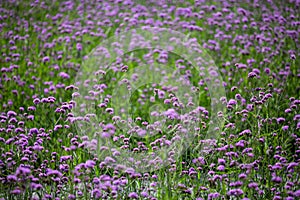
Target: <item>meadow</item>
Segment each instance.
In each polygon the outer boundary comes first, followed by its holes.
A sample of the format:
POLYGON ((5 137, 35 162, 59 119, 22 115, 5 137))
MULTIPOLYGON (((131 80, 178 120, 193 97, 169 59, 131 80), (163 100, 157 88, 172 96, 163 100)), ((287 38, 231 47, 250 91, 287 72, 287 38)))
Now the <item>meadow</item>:
POLYGON ((23 199, 138 199, 161 200, 194 199, 198 200, 227 199, 292 200, 300 199, 300 41, 300 0, 222 0, 218 1, 206 0, 169 1, 151 0, 48 0, 0 0, 0 200, 23 199))

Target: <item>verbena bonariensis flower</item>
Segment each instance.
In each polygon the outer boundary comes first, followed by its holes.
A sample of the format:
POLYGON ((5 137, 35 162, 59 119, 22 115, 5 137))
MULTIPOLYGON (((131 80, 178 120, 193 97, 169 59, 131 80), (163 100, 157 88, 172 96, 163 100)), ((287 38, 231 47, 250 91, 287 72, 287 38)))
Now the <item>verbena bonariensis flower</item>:
MULTIPOLYGON (((38 191, 42 198, 68 199, 85 198, 107 199, 112 198, 137 198, 160 199, 164 198, 158 191, 169 191, 170 198, 193 198, 204 199, 223 198, 227 195, 247 199, 280 199, 284 189, 286 199, 296 199, 300 192, 296 189, 299 167, 299 88, 297 84, 299 76, 298 64, 299 24, 299 1, 265 3, 257 1, 244 4, 240 2, 226 1, 212 3, 208 1, 182 2, 178 4, 161 1, 147 3, 140 1, 76 2, 71 0, 60 4, 57 10, 54 4, 38 1, 32 2, 14 1, 2 3, 0 12, 1 46, 0 107, 0 157, 1 179, 4 183, 0 196, 14 196, 29 192, 18 185, 21 179, 32 189, 38 191), (123 51, 122 41, 111 44, 119 58, 111 63, 112 75, 100 66, 95 73, 101 79, 97 80, 82 76, 80 71, 90 56, 89 52, 102 40, 133 28, 153 26, 167 28, 186 33, 198 44, 211 55, 218 70, 208 70, 209 77, 205 77, 204 66, 199 66, 199 72, 191 70, 191 64, 169 52, 172 48, 147 50, 144 55, 130 56, 123 51), (146 181, 141 181, 141 175, 124 165, 118 165, 118 158, 125 150, 135 154, 158 151, 163 146, 171 147, 173 143, 183 138, 185 131, 180 131, 180 120, 184 111, 197 105, 192 98, 182 102, 176 95, 177 88, 172 85, 178 80, 172 77, 175 73, 182 74, 183 80, 189 80, 200 92, 199 108, 188 112, 199 122, 195 139, 186 153, 177 158, 171 153, 166 157, 170 165, 164 170, 151 172, 153 176, 146 181), (163 75, 162 79, 138 89, 131 102, 132 122, 125 117, 127 108, 118 109, 118 104, 111 96, 117 86, 118 76, 129 75, 135 66, 143 65, 143 61, 156 70, 154 63, 174 66, 172 73, 157 68, 154 76, 163 75), (221 128, 216 142, 205 141, 205 131, 212 125, 208 122, 213 113, 209 107, 211 102, 207 81, 221 73, 226 95, 219 100, 228 108, 217 113, 219 119, 225 119, 225 125, 221 128), (200 155, 196 147, 200 144, 212 144, 209 155, 200 155), (97 135, 91 130, 86 131, 86 138, 74 125, 84 129, 85 124, 94 123, 88 127, 97 129, 97 135), (103 140, 116 144, 120 149, 111 148, 93 139, 95 135, 103 140), (129 121, 138 125, 125 130, 118 125, 129 121), (163 111, 153 111, 151 106, 158 102, 162 104, 163 111), (95 105, 97 112, 86 112, 89 105, 95 105), (77 106, 84 115, 78 116, 72 112, 77 106), (275 188, 270 197, 265 185, 275 188), (224 184, 214 184, 223 180, 230 187, 224 189, 224 184), (148 114, 151 119, 163 117, 167 120, 147 120, 148 114), (86 80, 74 81, 76 74, 86 80), (150 129, 155 138, 147 137, 150 129), (83 97, 87 104, 76 101, 83 97), (98 149, 101 156, 91 153, 98 149), (185 187, 177 187, 182 180, 185 187), (89 88, 86 94, 80 88, 89 88), (165 131, 176 131, 170 135, 165 131), (202 178, 207 174, 211 179, 202 178), (201 188, 198 193, 193 188, 201 188), (20 14, 19 7, 25 12, 20 14), (288 173, 279 174, 283 170, 288 173)), ((150 44, 134 33, 127 46, 148 48, 150 44)), ((123 84, 132 90, 131 84, 144 78, 147 74, 132 73, 123 84)), ((112 53, 108 49, 99 48, 108 61, 112 53)), ((159 160, 151 160, 150 165, 157 166, 159 160)), ((189 41, 188 46, 195 47, 189 41)), ((199 56, 202 49, 198 48, 199 56)))

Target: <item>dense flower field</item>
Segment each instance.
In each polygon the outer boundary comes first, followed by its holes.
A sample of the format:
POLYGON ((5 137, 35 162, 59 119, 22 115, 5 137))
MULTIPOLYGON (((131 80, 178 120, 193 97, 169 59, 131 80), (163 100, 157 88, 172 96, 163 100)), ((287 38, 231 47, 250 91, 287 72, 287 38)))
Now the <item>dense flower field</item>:
POLYGON ((280 199, 293 200, 300 199, 300 50, 300 0, 222 0, 218 1, 204 0, 187 1, 135 0, 2 0, 0 4, 0 164, 0 199, 198 199, 280 199), (160 159, 138 160, 138 154, 150 157, 165 147, 164 154, 160 159), (187 59, 194 57, 185 48, 191 48, 199 53, 196 64, 187 59), (147 34, 154 34, 155 30, 164 30, 147 42, 147 34), (172 44, 178 44, 184 41, 184 45, 172 51, 172 44), (149 49, 150 42, 159 46, 149 49), (109 62, 109 71, 102 66, 109 62), (221 105, 215 113, 217 102, 221 105), (187 40, 181 39, 181 35, 186 36, 187 40), (140 168, 144 164, 150 168, 140 168), (213 85, 213 77, 217 77, 213 85), (108 48, 104 48, 105 41, 108 48))

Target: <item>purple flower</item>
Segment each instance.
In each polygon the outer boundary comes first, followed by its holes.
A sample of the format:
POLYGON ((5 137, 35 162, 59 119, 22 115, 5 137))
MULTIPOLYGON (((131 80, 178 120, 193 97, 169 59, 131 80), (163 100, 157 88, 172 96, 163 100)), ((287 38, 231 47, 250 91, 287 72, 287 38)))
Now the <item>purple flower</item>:
POLYGON ((61 77, 65 79, 69 79, 70 77, 70 75, 64 72, 60 72, 59 75, 61 77))
POLYGON ((165 97, 165 92, 161 90, 159 90, 158 93, 158 97, 161 99, 165 97))
POLYGON ((168 109, 168 110, 164 112, 164 114, 167 118, 172 119, 177 119, 179 116, 177 112, 173 109, 168 109))
POLYGON ((16 173, 17 177, 19 175, 25 176, 30 174, 31 172, 31 170, 26 167, 21 166, 17 168, 16 173))
POLYGON ((222 171, 226 170, 225 169, 225 166, 223 165, 221 165, 217 167, 217 170, 222 171))
POLYGON ((296 190, 298 191, 295 191, 293 195, 296 197, 300 197, 300 190, 296 190))
POLYGON ((128 197, 134 199, 138 199, 139 197, 137 193, 133 192, 129 193, 128 197))
POLYGON ((12 111, 8 111, 7 114, 8 117, 16 117, 17 116, 16 112, 12 111))
POLYGON ((241 140, 234 145, 237 147, 242 147, 242 149, 245 145, 245 141, 243 140, 241 140))
POLYGON ((247 106, 247 110, 252 111, 254 107, 253 104, 248 104, 247 106))
POLYGON ((15 189, 9 192, 12 194, 18 195, 21 194, 21 190, 19 189, 15 189))
MULTIPOLYGON (((171 104, 172 100, 170 99, 165 99, 164 102, 164 104, 171 104)), ((175 101, 174 103, 176 103, 175 101)))
POLYGON ((300 121, 299 121, 296 126, 296 129, 300 129, 300 121))
POLYGON ((285 113, 291 113, 292 111, 292 109, 291 108, 287 108, 285 111, 285 113))
POLYGON ((218 158, 218 163, 221 164, 225 164, 226 163, 225 159, 221 158, 218 158))
POLYGON ((72 156, 70 155, 66 155, 68 156, 61 156, 60 161, 60 162, 64 162, 68 160, 71 160, 72 158, 72 156))
POLYGON ((242 98, 241 94, 236 94, 235 97, 237 100, 241 100, 242 98))
POLYGON ((282 178, 278 176, 274 176, 273 178, 272 176, 272 181, 276 183, 281 183, 282 182, 282 178))
POLYGON ((231 99, 228 101, 228 105, 236 105, 237 103, 237 101, 233 99, 231 99))
POLYGON ((101 175, 100 178, 101 181, 111 181, 112 179, 110 176, 106 175, 101 175))
POLYGON ((248 129, 245 130, 238 134, 241 135, 239 136, 250 134, 252 132, 248 129))
POLYGON ((85 164, 85 168, 94 168, 94 167, 96 164, 96 162, 92 160, 87 160, 85 164))
POLYGON ((45 57, 41 60, 45 63, 50 61, 50 58, 47 56, 45 57))
POLYGON ((294 162, 293 162, 289 163, 289 165, 287 167, 288 170, 292 169, 297 166, 298 166, 298 163, 294 162))
POLYGON ((40 103, 40 99, 36 98, 33 100, 34 105, 35 104, 39 104, 40 103))
POLYGON ((241 181, 235 181, 237 182, 233 182, 228 185, 231 187, 239 187, 243 185, 243 182, 241 181))
POLYGON ((257 76, 258 75, 254 72, 250 72, 248 75, 248 78, 253 78, 257 76))
POLYGON ((144 197, 148 197, 149 196, 148 192, 144 191, 142 193, 141 191, 141 196, 144 197))
POLYGON ((285 118, 281 117, 279 118, 277 118, 277 123, 279 124, 280 123, 285 122, 285 118))
POLYGON ((55 131, 59 131, 57 130, 62 129, 62 125, 59 124, 55 126, 53 130, 55 131))
POLYGON ((38 134, 39 132, 40 131, 36 128, 31 128, 29 131, 30 134, 38 134))
POLYGON ((243 173, 239 175, 239 176, 240 179, 244 179, 248 176, 244 173, 243 173))
POLYGON ((255 182, 252 182, 248 184, 248 187, 251 188, 257 188, 258 186, 259 185, 255 182))
POLYGON ((41 184, 31 183, 31 188, 36 189, 34 190, 39 190, 43 188, 43 186, 41 184))
POLYGON ((29 111, 35 111, 36 109, 36 107, 34 106, 30 106, 26 109, 29 111))
POLYGON ((8 181, 12 182, 16 182, 17 181, 17 177, 14 175, 8 175, 7 178, 8 181))
POLYGON ((275 195, 273 198, 273 200, 281 200, 282 199, 281 196, 275 195))
POLYGON ((45 148, 42 146, 38 145, 34 145, 33 148, 34 151, 41 151, 45 148))
POLYGON ((114 109, 112 108, 106 108, 106 110, 105 111, 110 114, 113 114, 114 113, 114 109))
POLYGON ((46 174, 48 176, 52 176, 52 175, 60 177, 62 176, 62 173, 57 170, 53 170, 48 168, 46 174))
POLYGON ((78 43, 76 45, 76 49, 79 51, 83 50, 82 49, 82 44, 78 43))
POLYGON ((99 199, 101 196, 101 191, 99 189, 96 189, 92 190, 92 196, 97 199, 99 199))
POLYGON ((291 54, 290 57, 293 61, 294 60, 296 59, 296 55, 295 54, 291 54))
POLYGON ((295 121, 296 121, 300 120, 300 114, 296 114, 293 119, 295 121))
POLYGON ((288 198, 287 196, 285 200, 294 200, 294 198, 290 196, 288 196, 288 198))
POLYGON ((216 193, 212 193, 208 194, 208 199, 210 200, 216 198, 217 198, 221 195, 217 192, 216 193))
POLYGON ((227 191, 227 195, 232 196, 239 196, 243 194, 244 192, 240 189, 231 189, 231 191, 230 189, 228 193, 227 191))
POLYGON ((73 194, 69 194, 68 197, 68 199, 73 200, 77 199, 75 198, 77 197, 73 194))
POLYGON ((29 115, 28 114, 27 119, 33 121, 34 119, 34 115, 29 115))
POLYGON ((289 128, 289 126, 287 125, 283 126, 282 129, 283 131, 287 131, 289 128))

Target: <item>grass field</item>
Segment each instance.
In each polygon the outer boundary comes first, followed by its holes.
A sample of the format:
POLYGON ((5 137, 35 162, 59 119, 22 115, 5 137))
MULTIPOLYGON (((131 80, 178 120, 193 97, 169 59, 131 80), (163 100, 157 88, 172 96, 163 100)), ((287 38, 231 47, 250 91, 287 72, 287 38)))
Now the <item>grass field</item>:
POLYGON ((0 0, 0 199, 149 199, 154 200, 199 199, 278 199, 295 200, 300 198, 300 54, 300 0, 279 1, 225 0, 220 1, 202 0, 195 1, 81 0, 30 1, 26 0, 0 0), (162 158, 157 160, 138 160, 142 154, 148 158, 161 152, 162 158), (162 28, 165 32, 154 33, 154 27, 162 28), (149 164, 150 170, 140 169, 144 164, 149 164), (204 151, 204 144, 208 144, 210 148, 204 151), (149 43, 159 45, 150 48, 149 43), (163 49, 174 47, 178 43, 173 50, 163 49))

